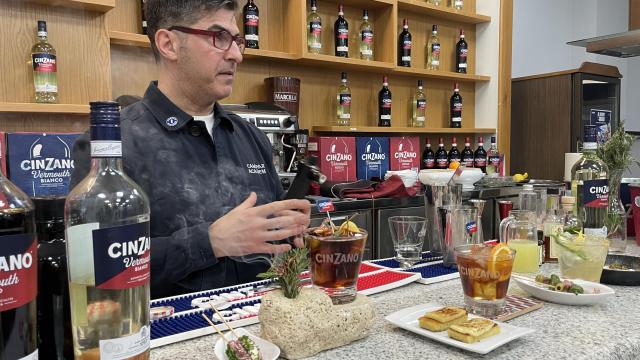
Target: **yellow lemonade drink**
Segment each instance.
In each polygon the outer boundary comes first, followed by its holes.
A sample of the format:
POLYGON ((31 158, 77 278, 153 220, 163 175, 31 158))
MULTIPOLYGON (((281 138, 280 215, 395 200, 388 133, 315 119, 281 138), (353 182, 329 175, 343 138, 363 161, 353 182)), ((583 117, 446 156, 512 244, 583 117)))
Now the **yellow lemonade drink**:
POLYGON ((515 259, 514 259, 512 272, 529 273, 537 272, 539 268, 539 248, 537 242, 529 240, 521 240, 517 239, 508 241, 507 245, 512 249, 516 251, 515 259))

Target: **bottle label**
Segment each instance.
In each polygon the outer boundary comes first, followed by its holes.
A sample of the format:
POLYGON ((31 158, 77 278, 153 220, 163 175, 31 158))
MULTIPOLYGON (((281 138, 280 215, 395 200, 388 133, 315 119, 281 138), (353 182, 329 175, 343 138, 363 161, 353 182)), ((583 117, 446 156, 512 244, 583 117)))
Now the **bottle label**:
POLYGON ((455 102, 452 107, 452 111, 462 112, 462 102, 455 102))
POLYGON ((401 59, 404 62, 410 62, 411 60, 411 56, 402 56, 401 59))
POLYGON ((448 159, 446 158, 439 158, 436 160, 437 162, 438 167, 442 168, 446 168, 448 164, 448 159))
POLYGON ((463 5, 463 0, 454 0, 454 7, 462 7, 463 5))
POLYGON ((259 16, 253 12, 248 12, 245 16, 245 21, 244 25, 246 26, 248 30, 250 30, 254 31, 259 25, 259 16))
POLYGON ((92 230, 95 280, 96 287, 101 289, 122 290, 144 285, 149 282, 150 274, 150 223, 147 221, 139 223, 107 228, 96 229, 92 230))
POLYGON ((337 45, 336 50, 339 52, 348 52, 348 46, 338 46, 337 45))
POLYGON ((391 109, 392 103, 392 99, 387 97, 382 100, 382 105, 381 103, 382 108, 387 109, 391 109))
POLYGON ((467 66, 467 61, 468 49, 460 49, 459 54, 458 53, 459 58, 458 67, 462 68, 466 68, 467 66))
POLYGON ((485 167, 487 162, 487 159, 483 157, 477 157, 479 158, 475 158, 474 163, 475 163, 475 167, 485 167))
POLYGON ((342 27, 341 26, 338 30, 338 33, 337 38, 343 41, 344 42, 346 42, 348 38, 348 28, 342 27))
POLYGON ((138 332, 131 335, 113 339, 105 340, 99 340, 100 355, 100 359, 115 360, 128 359, 149 350, 150 348, 150 328, 147 326, 142 326, 138 332))
POLYGON ((381 114, 380 117, 381 120, 391 120, 391 115, 381 114))
POLYGON ((36 236, 33 234, 16 234, 0 236, 0 267, 0 312, 11 310, 17 308, 33 301, 37 294, 37 265, 38 261, 36 236))
POLYGON ((416 102, 416 109, 421 110, 425 110, 426 108, 426 100, 422 99, 418 99, 416 102))
POLYGON ((365 30, 361 32, 361 38, 362 42, 368 44, 372 44, 373 42, 373 31, 369 30, 365 30))
POLYGON ((321 23, 317 21, 313 21, 311 22, 310 23, 309 30, 312 35, 319 36, 321 35, 322 27, 321 23))
POLYGON ((259 36, 255 34, 245 34, 245 40, 250 41, 259 41, 259 36))
POLYGON ((584 207, 595 208, 607 208, 608 204, 608 192, 609 194, 608 179, 599 179, 597 180, 587 180, 583 181, 582 192, 582 202, 584 207))
POLYGON ((403 49, 406 50, 411 50, 412 46, 412 41, 410 40, 404 40, 403 43, 403 49))
POLYGON ((36 350, 36 351, 26 356, 19 359, 17 360, 38 360, 38 350, 36 350))
POLYGON ((466 157, 462 157, 462 162, 464 166, 469 167, 474 167, 474 158, 472 157, 468 157, 468 156, 466 157))
POLYGON ((489 164, 494 166, 497 167, 500 165, 500 157, 495 155, 491 155, 493 156, 489 156, 488 159, 489 164))
POLYGON ((121 141, 91 140, 91 157, 98 157, 96 158, 105 157, 122 157, 122 145, 121 141))
POLYGON ((423 164, 425 168, 430 169, 434 168, 435 164, 435 159, 431 158, 427 158, 423 160, 423 164))
POLYGON ((431 55, 434 57, 438 57, 440 53, 440 44, 438 43, 433 43, 431 49, 431 55))
POLYGON ((341 113, 339 116, 340 119, 350 119, 350 113, 341 113))
POLYGON ((47 53, 35 53, 32 55, 33 67, 33 71, 41 73, 54 73, 57 71, 56 60, 56 55, 47 53))
POLYGON ((363 55, 370 56, 373 54, 373 51, 369 49, 361 49, 360 53, 363 55))
POLYGON ((340 106, 350 106, 351 104, 351 95, 350 93, 348 94, 340 94, 339 97, 339 102, 340 106))

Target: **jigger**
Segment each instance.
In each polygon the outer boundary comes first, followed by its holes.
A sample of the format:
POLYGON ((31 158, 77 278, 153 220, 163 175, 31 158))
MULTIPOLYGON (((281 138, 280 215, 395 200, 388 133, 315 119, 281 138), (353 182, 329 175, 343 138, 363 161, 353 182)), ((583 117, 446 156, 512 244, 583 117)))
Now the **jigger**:
POLYGON ((483 243, 484 241, 482 222, 481 220, 483 211, 486 204, 486 200, 476 199, 470 199, 469 201, 473 207, 477 208, 477 221, 476 219, 478 231, 478 235, 477 240, 478 238, 479 243, 483 243))

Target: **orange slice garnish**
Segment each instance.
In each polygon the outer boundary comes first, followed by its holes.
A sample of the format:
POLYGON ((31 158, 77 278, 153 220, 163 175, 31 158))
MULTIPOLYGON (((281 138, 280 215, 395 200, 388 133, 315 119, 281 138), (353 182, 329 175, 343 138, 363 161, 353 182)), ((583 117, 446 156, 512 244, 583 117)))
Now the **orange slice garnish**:
POLYGON ((493 273, 503 270, 497 268, 498 263, 502 262, 506 262, 510 259, 511 255, 511 249, 505 243, 501 243, 494 246, 491 251, 490 256, 487 262, 489 272, 493 273))

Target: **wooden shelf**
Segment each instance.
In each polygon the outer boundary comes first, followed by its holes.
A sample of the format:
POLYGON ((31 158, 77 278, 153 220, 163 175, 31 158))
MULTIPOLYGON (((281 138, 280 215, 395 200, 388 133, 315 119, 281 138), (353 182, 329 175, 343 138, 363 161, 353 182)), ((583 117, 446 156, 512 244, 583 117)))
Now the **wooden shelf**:
POLYGON ((313 126, 312 129, 314 133, 353 133, 357 134, 374 133, 399 133, 422 134, 442 133, 445 134, 491 134, 496 133, 496 129, 492 128, 430 128, 426 127, 422 128, 410 127, 384 127, 362 126, 349 127, 339 126, 313 126))
MULTIPOLYGON (((339 3, 345 6, 353 7, 372 10, 373 9, 377 9, 387 7, 392 7, 396 0, 329 0, 336 3, 336 10, 339 3)), ((307 3, 308 6, 308 0, 307 3)))
MULTIPOLYGON (((421 13, 448 20, 472 24, 477 24, 491 21, 491 17, 485 15, 466 13, 463 11, 457 11, 444 5, 438 6, 428 3, 424 0, 397 0, 399 10, 403 10, 421 13)), ((443 0, 442 3, 447 2, 443 0)))
POLYGON ((490 80, 490 76, 459 73, 446 71, 422 69, 410 67, 402 67, 396 66, 393 71, 394 74, 418 77, 424 77, 431 78, 464 82, 485 82, 490 80))
POLYGON ((150 42, 147 35, 132 33, 116 31, 109 31, 110 44, 113 44, 129 46, 146 47, 150 47, 150 42))
POLYGON ((300 56, 296 54, 283 52, 266 50, 260 49, 255 49, 245 48, 244 55, 243 53, 243 58, 248 59, 257 59, 264 58, 276 60, 295 60, 300 58, 300 56))
POLYGON ((23 0, 27 2, 35 3, 52 6, 59 6, 82 9, 87 10, 96 11, 105 13, 114 8, 115 8, 115 0, 23 0))
POLYGON ((349 70, 380 73, 383 72, 390 72, 395 66, 394 64, 385 62, 375 61, 369 61, 353 58, 347 58, 334 56, 330 55, 305 53, 299 61, 299 63, 316 66, 327 67, 343 70, 349 70))
POLYGON ((89 114, 90 110, 89 105, 69 104, 55 104, 33 103, 0 103, 0 113, 38 113, 61 114, 89 114))

